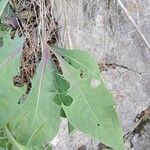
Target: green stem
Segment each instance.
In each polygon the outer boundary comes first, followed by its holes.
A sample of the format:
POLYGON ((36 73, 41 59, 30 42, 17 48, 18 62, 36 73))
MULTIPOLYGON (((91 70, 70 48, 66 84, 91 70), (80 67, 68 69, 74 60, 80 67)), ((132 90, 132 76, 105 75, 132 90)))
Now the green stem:
POLYGON ((7 137, 10 142, 14 147, 16 150, 26 150, 26 147, 18 143, 16 140, 11 134, 7 127, 5 127, 4 130, 7 137))

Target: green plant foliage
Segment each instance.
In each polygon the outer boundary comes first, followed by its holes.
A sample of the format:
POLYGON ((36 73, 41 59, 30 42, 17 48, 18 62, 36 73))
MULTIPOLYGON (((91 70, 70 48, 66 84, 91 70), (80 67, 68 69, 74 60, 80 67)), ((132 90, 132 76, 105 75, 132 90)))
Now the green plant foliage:
POLYGON ((0 137, 0 148, 5 148, 6 146, 6 144, 8 141, 6 137, 0 137))
POLYGON ((45 149, 47 150, 51 150, 53 149, 49 146, 45 149))
POLYGON ((13 116, 17 109, 19 108, 17 103, 19 99, 24 92, 24 91, 21 87, 20 89, 14 86, 13 85, 13 77, 18 73, 19 69, 19 63, 20 55, 22 48, 24 40, 25 39, 20 38, 16 38, 15 40, 10 39, 10 35, 6 35, 4 39, 4 44, 2 48, 0 48, 0 128, 4 127, 7 123, 9 119, 13 116))
MULTIPOLYGON (((4 43, 2 48, 0 50, 1 55, 0 56, 0 83, 1 87, 0 94, 0 128, 4 128, 6 136, 16 149, 29 149, 34 147, 34 149, 40 149, 38 147, 46 142, 46 140, 50 140, 54 138, 58 130, 60 121, 60 106, 56 104, 53 100, 56 94, 56 91, 53 84, 54 84, 53 73, 53 69, 51 65, 51 61, 45 57, 43 58, 39 67, 40 71, 36 76, 33 82, 33 89, 26 101, 26 102, 21 105, 18 105, 19 98, 23 95, 24 89, 20 88, 16 88, 13 84, 13 77, 17 74, 19 70, 20 56, 24 40, 19 38, 14 39, 16 40, 11 40, 8 34, 4 39, 4 43), (8 127, 3 127, 7 125, 8 127)), ((6 138, 0 140, 0 144, 4 147, 6 144, 6 138)))
POLYGON ((72 99, 68 94, 67 96, 67 90, 69 89, 69 85, 66 81, 66 80, 63 79, 61 75, 56 72, 55 71, 53 75, 54 77, 54 81, 57 94, 56 95, 54 99, 55 102, 59 105, 63 104, 62 103, 67 106, 71 104, 73 100, 72 99))
POLYGON ((11 6, 12 5, 7 4, 1 16, 2 20, 4 19, 4 20, 9 17, 15 17, 14 11, 13 10, 11 6))
POLYGON ((8 22, 10 22, 10 18, 13 17, 15 18, 15 16, 10 6, 10 5, 7 4, 9 0, 0 0, 0 38, 1 38, 7 34, 10 29, 9 25, 8 27, 8 22))
POLYGON ((103 143, 111 147, 115 150, 124 150, 122 135, 122 131, 120 127, 117 115, 115 111, 115 106, 112 95, 106 88, 101 80, 97 81, 98 73, 97 64, 93 61, 94 59, 89 53, 81 51, 69 51, 65 50, 59 49, 56 54, 58 58, 63 71, 63 75, 66 80, 70 83, 70 88, 68 91, 68 95, 72 97, 73 101, 71 105, 67 106, 63 105, 66 115, 71 124, 76 128, 89 135, 98 139, 103 143), (62 56, 67 57, 71 62, 70 64, 63 59, 62 56), (92 85, 96 81, 101 84, 92 85))
POLYGON ((4 24, 0 22, 0 38, 1 38, 7 34, 8 33, 8 29, 4 24))
POLYGON ((70 135, 75 129, 72 124, 68 121, 68 128, 70 135))
POLYGON ((6 6, 9 1, 10 0, 0 0, 0 18, 6 6))
POLYGON ((84 67, 84 70, 81 71, 87 70, 90 74, 91 74, 92 78, 97 79, 99 79, 100 75, 99 70, 99 68, 95 59, 95 58, 91 56, 91 54, 87 51, 75 50, 77 49, 69 50, 61 48, 55 48, 55 51, 60 54, 63 58, 75 68, 78 69, 76 68, 82 67, 82 70, 84 67))
MULTIPOLYGON (((53 139, 56 135, 60 124, 60 116, 66 117, 69 121, 68 126, 70 134, 75 128, 99 140, 115 150, 124 150, 122 132, 115 109, 115 105, 112 94, 108 91, 100 77, 99 72, 99 68, 94 58, 90 54, 89 52, 77 50, 68 50, 60 48, 53 50, 53 52, 58 58, 63 74, 60 74, 55 65, 52 61, 50 51, 46 47, 42 54, 42 59, 38 67, 37 72, 32 82, 32 88, 26 100, 19 104, 18 103, 20 97, 24 94, 25 90, 24 88, 18 88, 13 85, 13 78, 19 71, 21 51, 23 47, 24 39, 20 38, 11 39, 9 34, 3 37, 3 47, 0 48, 0 122, 0 149, 14 150, 12 149, 21 150, 43 150, 46 142, 53 139)), ((51 150, 51 147, 46 148, 51 150)))
MULTIPOLYGON (((56 89, 54 88, 53 69, 51 64, 50 57, 46 56, 42 60, 39 67, 38 73, 37 73, 33 82, 33 87, 31 92, 25 103, 20 106, 21 108, 11 120, 9 123, 9 127, 12 135, 16 138, 18 142, 27 147, 35 148, 39 146, 44 144, 47 140, 51 140, 55 137, 59 127, 60 119, 60 106, 56 104, 53 100, 56 94, 56 89)), ((47 54, 51 54, 48 51, 47 54)))

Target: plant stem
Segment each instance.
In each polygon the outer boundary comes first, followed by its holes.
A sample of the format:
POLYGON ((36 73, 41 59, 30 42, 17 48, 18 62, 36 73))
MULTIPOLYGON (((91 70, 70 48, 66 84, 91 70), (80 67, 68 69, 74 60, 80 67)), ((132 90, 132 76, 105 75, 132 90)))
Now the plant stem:
POLYGON ((148 41, 138 26, 134 20, 129 13, 127 9, 124 5, 121 0, 117 0, 118 3, 125 13, 129 20, 132 24, 138 33, 141 37, 145 43, 148 49, 149 51, 150 49, 150 45, 148 41))
POLYGON ((7 137, 10 142, 11 143, 12 143, 15 149, 18 150, 26 150, 28 149, 24 146, 18 143, 16 140, 11 134, 7 127, 5 127, 4 130, 7 137))

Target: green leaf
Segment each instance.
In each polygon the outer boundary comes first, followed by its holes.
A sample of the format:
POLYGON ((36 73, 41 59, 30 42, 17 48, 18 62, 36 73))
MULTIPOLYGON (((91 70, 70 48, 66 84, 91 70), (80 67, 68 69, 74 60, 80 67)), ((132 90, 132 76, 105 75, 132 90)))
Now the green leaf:
POLYGON ((18 103, 19 99, 22 95, 24 92, 24 91, 21 87, 20 89, 14 86, 13 83, 13 77, 18 73, 19 69, 19 62, 21 52, 23 45, 24 39, 20 38, 16 38, 15 40, 12 40, 9 35, 6 35, 5 39, 4 37, 4 43, 2 48, 0 48, 0 128, 4 127, 10 119, 14 114, 19 107, 17 103, 18 103))
POLYGON ((61 108, 60 113, 60 117, 66 118, 66 115, 63 109, 64 108, 61 108))
POLYGON ((67 106, 71 104, 73 100, 72 99, 68 94, 67 96, 67 90, 69 89, 69 85, 66 81, 66 80, 63 79, 62 76, 55 71, 54 74, 53 72, 55 86, 56 92, 57 93, 54 99, 54 102, 55 100, 56 104, 61 105, 62 103, 67 106))
POLYGON ((88 51, 77 50, 73 49, 74 50, 69 50, 61 48, 55 48, 55 51, 63 57, 64 57, 65 60, 71 64, 74 68, 78 68, 81 67, 89 71, 93 78, 95 78, 99 79, 100 75, 99 70, 99 68, 95 59, 88 51))
POLYGON ((10 143, 6 143, 6 150, 12 150, 12 144, 10 143))
MULTIPOLYGON (((73 103, 69 106, 67 106, 63 105, 66 115, 71 124, 76 128, 89 135, 99 140, 106 145, 107 145, 115 150, 122 150, 124 149, 123 140, 123 136, 122 132, 115 109, 115 103, 114 103, 112 94, 108 91, 101 79, 97 80, 97 74, 98 70, 94 70, 99 67, 94 66, 93 61, 94 63, 93 57, 90 57, 90 55, 87 57, 76 56, 76 59, 74 54, 80 51, 72 52, 68 51, 68 58, 77 64, 72 66, 71 65, 63 59, 62 58, 57 52, 53 51, 56 55, 58 58, 63 71, 63 75, 66 80, 70 83, 70 88, 68 91, 68 95, 70 95, 73 99, 73 103), (98 82, 96 84, 92 84, 96 82, 94 81, 98 82), (93 68, 89 67, 93 66, 93 68)), ((66 57, 66 50, 65 53, 64 55, 62 50, 62 55, 66 57)), ((88 54, 85 51, 85 56, 88 54)))
POLYGON ((1 38, 7 34, 8 33, 8 29, 5 25, 0 22, 0 38, 1 38))
POLYGON ((8 20, 8 17, 15 17, 14 11, 13 10, 10 4, 7 4, 3 12, 1 17, 3 21, 3 18, 5 21, 6 17, 8 20))
MULTIPOLYGON (((65 104, 63 105, 69 106, 72 102, 73 101, 71 97, 68 95, 67 94, 67 90, 69 89, 69 85, 66 80, 64 80, 62 76, 56 71, 54 71, 53 74, 54 79, 54 83, 56 91, 56 95, 54 99, 55 103, 59 105, 65 104)), ((60 116, 66 118, 66 115, 62 107, 60 111, 60 116)))
POLYGON ((8 142, 7 138, 6 138, 4 133, 2 129, 0 131, 0 148, 6 148, 6 146, 8 142))
POLYGON ((4 137, 5 138, 0 138, 0 147, 5 148, 6 147, 6 143, 9 141, 4 137))
POLYGON ((53 147, 49 146, 45 149, 48 150, 52 150, 52 148, 53 147))
POLYGON ((17 150, 32 150, 29 148, 27 148, 23 145, 22 145, 16 141, 16 140, 11 134, 11 133, 7 127, 8 126, 4 127, 4 131, 6 136, 8 139, 8 141, 11 143, 8 143, 6 147, 7 147, 8 150, 12 148, 12 146, 17 150))
POLYGON ((75 129, 73 125, 68 121, 68 126, 69 134, 71 134, 75 129))
POLYGON ((3 45, 3 39, 4 38, 0 37, 0 49, 3 45))
POLYGON ((10 0, 0 0, 0 18, 6 6, 9 1, 10 0))
POLYGON ((44 144, 47 140, 51 140, 55 137, 59 127, 60 121, 60 106, 57 105, 53 100, 56 94, 56 90, 54 87, 53 70, 50 59, 50 53, 48 52, 47 51, 45 55, 44 53, 44 57, 41 62, 39 68, 35 77, 33 81, 33 84, 31 92, 29 96, 24 104, 22 104, 21 108, 11 120, 9 123, 10 130, 12 135, 15 137, 17 141, 23 145, 25 145, 32 148, 37 147, 44 144))

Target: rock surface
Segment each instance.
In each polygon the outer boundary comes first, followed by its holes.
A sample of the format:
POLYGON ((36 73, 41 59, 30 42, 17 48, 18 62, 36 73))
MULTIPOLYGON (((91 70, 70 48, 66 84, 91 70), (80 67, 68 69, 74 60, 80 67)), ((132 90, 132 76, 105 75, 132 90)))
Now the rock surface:
MULTIPOLYGON (((60 32, 59 34, 61 46, 72 48, 86 49, 92 52, 92 53, 96 58, 99 63, 115 64, 115 67, 107 67, 102 73, 102 77, 106 82, 108 87, 113 93, 116 101, 118 114, 125 134, 135 126, 134 120, 136 115, 150 106, 150 54, 148 49, 144 42, 128 19, 124 12, 115 0, 56 0, 54 8, 57 9, 55 16, 60 26, 60 32)), ((65 119, 63 119, 59 134, 57 136, 52 142, 54 150, 101 150, 100 145, 98 142, 78 131, 76 131, 69 135, 67 127, 67 123, 65 119)), ((146 0, 122 0, 123 3, 150 44, 150 1, 146 0)), ((132 140, 133 144, 132 149, 129 140, 126 141, 126 146, 128 150, 150 150, 150 126, 148 123, 145 127, 146 131, 139 137, 136 133, 132 140)))

